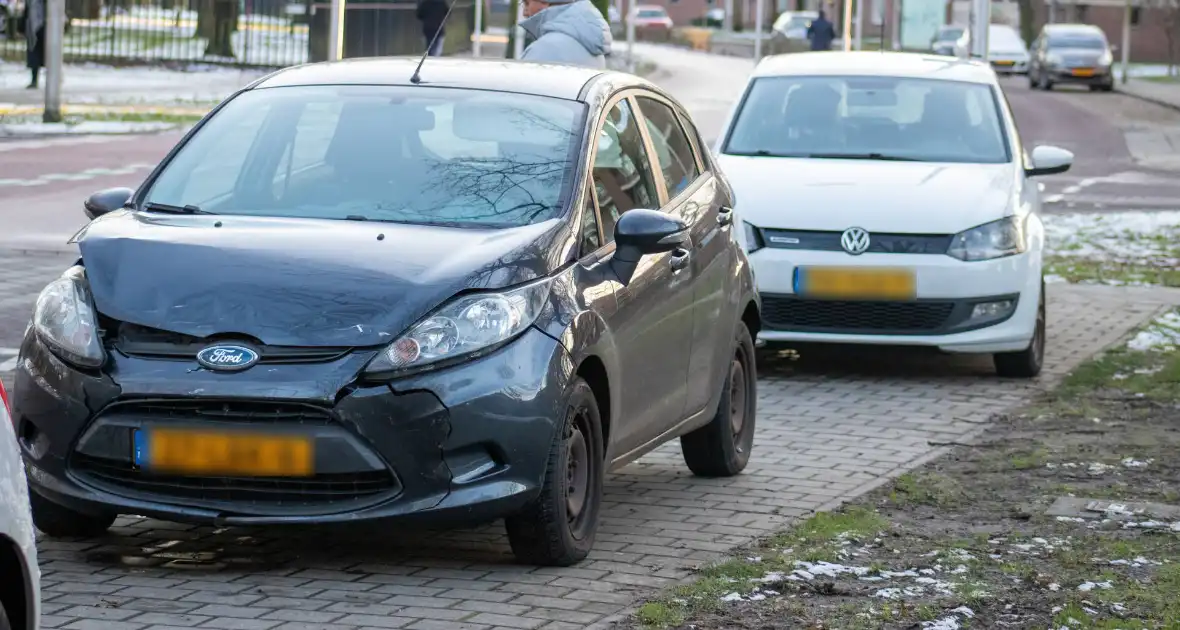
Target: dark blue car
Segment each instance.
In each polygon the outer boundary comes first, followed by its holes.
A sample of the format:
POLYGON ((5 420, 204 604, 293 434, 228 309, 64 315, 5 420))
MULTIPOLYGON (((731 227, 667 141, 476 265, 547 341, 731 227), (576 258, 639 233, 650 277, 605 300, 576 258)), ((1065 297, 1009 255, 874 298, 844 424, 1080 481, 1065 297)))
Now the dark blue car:
POLYGON ((414 59, 383 59, 302 66, 271 74, 229 98, 189 133, 138 189, 103 190, 85 203, 90 222, 75 238, 80 258, 40 295, 16 370, 13 417, 27 466, 35 524, 50 536, 100 536, 120 513, 225 526, 337 523, 382 520, 470 523, 504 517, 512 549, 523 562, 564 565, 584 559, 595 539, 605 474, 678 437, 688 466, 698 475, 735 476, 746 466, 754 439, 756 386, 754 343, 761 319, 750 266, 735 238, 732 193, 682 106, 652 84, 629 75, 587 69, 475 60, 429 60, 413 83, 414 59))

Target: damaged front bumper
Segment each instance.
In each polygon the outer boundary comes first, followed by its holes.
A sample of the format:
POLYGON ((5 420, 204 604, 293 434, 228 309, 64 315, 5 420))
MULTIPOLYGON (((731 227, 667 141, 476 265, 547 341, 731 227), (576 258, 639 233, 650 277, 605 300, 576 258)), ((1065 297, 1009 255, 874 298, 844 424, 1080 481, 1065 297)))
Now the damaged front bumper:
POLYGON ((534 328, 504 347, 476 360, 384 384, 367 384, 354 379, 376 352, 367 349, 318 363, 260 364, 242 373, 218 373, 201 369, 194 360, 164 360, 125 356, 113 351, 103 372, 84 373, 60 361, 30 330, 24 341, 15 377, 13 418, 25 458, 31 490, 56 503, 87 514, 133 514, 175 521, 229 525, 312 524, 393 519, 424 519, 434 524, 490 521, 518 510, 539 492, 572 369, 570 358, 556 340, 534 328), (315 442, 315 472, 313 477, 284 480, 227 477, 163 476, 141 470, 134 465, 134 430, 171 425, 212 429, 222 426, 300 433, 315 442))

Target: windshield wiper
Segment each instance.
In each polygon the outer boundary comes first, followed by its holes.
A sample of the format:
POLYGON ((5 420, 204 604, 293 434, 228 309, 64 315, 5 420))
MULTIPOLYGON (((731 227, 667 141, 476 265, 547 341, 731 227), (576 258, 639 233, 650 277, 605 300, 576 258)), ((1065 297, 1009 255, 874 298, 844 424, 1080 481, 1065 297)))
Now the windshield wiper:
POLYGON ((189 205, 181 206, 166 204, 155 202, 148 202, 143 205, 143 210, 157 212, 176 214, 216 214, 211 212, 205 211, 195 205, 189 205))
POLYGON ((805 157, 815 159, 840 159, 863 160, 895 161, 918 162, 926 161, 921 159, 908 157, 878 153, 812 153, 804 156, 805 157))

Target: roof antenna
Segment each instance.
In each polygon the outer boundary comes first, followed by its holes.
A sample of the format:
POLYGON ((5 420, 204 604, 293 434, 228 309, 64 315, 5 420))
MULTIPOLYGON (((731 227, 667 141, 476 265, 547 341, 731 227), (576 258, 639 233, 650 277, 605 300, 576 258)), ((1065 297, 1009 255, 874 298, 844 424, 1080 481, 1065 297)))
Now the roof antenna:
POLYGON ((417 85, 421 83, 420 71, 424 62, 429 55, 439 37, 442 32, 454 6, 454 0, 448 3, 447 11, 439 25, 435 33, 416 67, 414 72, 410 79, 411 84, 417 85))

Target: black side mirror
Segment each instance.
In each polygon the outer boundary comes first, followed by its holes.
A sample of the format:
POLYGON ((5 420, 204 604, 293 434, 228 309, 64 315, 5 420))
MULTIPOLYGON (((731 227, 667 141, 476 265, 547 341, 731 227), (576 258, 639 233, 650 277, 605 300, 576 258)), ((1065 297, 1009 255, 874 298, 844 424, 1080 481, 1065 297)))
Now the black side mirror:
POLYGON ((643 209, 635 209, 624 213, 616 223, 614 233, 616 250, 612 260, 612 265, 616 273, 624 284, 629 282, 640 259, 644 256, 672 251, 688 243, 690 239, 690 232, 686 223, 679 218, 659 211, 643 209))
POLYGON ((94 219, 113 211, 126 207, 134 193, 133 189, 125 188, 112 188, 97 192, 88 197, 84 203, 85 214, 89 219, 94 219))

